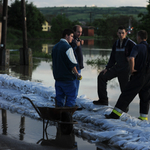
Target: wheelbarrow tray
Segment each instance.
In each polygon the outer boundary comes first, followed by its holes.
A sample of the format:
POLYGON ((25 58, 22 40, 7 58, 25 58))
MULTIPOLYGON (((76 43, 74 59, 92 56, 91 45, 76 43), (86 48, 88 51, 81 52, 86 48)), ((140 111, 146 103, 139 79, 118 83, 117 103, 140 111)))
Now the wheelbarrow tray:
POLYGON ((29 101, 30 101, 30 102, 37 112, 41 118, 45 120, 57 121, 59 120, 60 122, 61 118, 61 114, 64 112, 68 112, 72 115, 76 110, 78 107, 79 106, 71 107, 36 107, 30 98, 29 98, 25 96, 22 97, 26 99, 29 101))
POLYGON ((78 107, 53 107, 55 108, 51 107, 37 107, 37 109, 38 109, 40 113, 40 117, 44 119, 54 121, 62 119, 61 118, 61 113, 64 112, 70 112, 71 114, 71 115, 75 112, 78 107))
POLYGON ((73 123, 72 118, 72 116, 74 112, 75 112, 78 107, 79 106, 71 107, 36 107, 30 98, 29 98, 25 96, 22 97, 30 101, 32 105, 35 109, 39 115, 43 120, 43 137, 42 141, 44 139, 45 133, 45 131, 47 136, 47 132, 46 132, 48 125, 49 121, 53 121, 57 122, 60 126, 62 133, 66 134, 70 134, 71 133, 73 128, 73 124, 77 124, 78 123, 74 121, 73 123), (45 122, 45 120, 46 120, 48 121, 45 122), (46 126, 45 124, 46 123, 46 126))

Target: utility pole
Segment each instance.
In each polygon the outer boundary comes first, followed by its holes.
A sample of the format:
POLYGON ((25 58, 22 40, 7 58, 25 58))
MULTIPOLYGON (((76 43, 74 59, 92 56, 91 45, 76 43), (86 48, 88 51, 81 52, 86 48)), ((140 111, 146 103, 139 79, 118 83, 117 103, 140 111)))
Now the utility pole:
POLYGON ((28 48, 27 39, 27 34, 26 19, 27 21, 26 14, 26 9, 25 0, 21 0, 22 14, 22 18, 23 32, 23 48, 20 49, 20 64, 23 65, 32 65, 32 53, 31 49, 28 48))
POLYGON ((91 11, 90 14, 90 25, 91 25, 92 13, 91 11))
POLYGON ((88 12, 90 13, 90 24, 91 26, 92 18, 92 12, 88 12))
POLYGON ((9 53, 10 52, 6 51, 6 44, 7 30, 7 14, 8 6, 7 8, 8 2, 8 0, 3 0, 3 7, 2 22, 2 30, 1 39, 0 54, 0 65, 5 66, 5 65, 9 65, 9 53), (8 59, 7 57, 8 55, 8 59))
POLYGON ((25 0, 21 0, 22 15, 22 23, 23 29, 22 27, 23 35, 23 47, 22 52, 21 56, 22 54, 22 59, 20 59, 21 64, 24 65, 28 64, 27 61, 28 63, 27 57, 28 53, 27 48, 28 50, 27 39, 27 35, 26 20, 26 13, 25 0))

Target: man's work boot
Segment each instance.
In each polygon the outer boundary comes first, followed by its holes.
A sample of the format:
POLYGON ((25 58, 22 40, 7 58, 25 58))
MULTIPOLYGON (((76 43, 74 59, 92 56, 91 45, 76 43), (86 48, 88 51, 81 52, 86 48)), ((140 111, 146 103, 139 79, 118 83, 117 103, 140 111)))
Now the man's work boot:
POLYGON ((114 113, 112 111, 112 113, 108 115, 107 114, 104 116, 108 119, 119 119, 120 117, 114 113))
POLYGON ((129 109, 129 107, 127 107, 125 113, 128 113, 129 109))
POLYGON ((147 120, 148 122, 148 118, 146 117, 140 117, 137 119, 143 120, 141 121, 147 120))
MULTIPOLYGON (((113 109, 114 110, 110 113, 112 114, 106 115, 104 116, 108 119, 119 119, 122 114, 123 113, 118 112, 117 110, 113 109)), ((119 109, 118 108, 118 110, 119 110, 119 109)))
POLYGON ((104 100, 106 101, 96 100, 98 101, 93 101, 93 104, 98 105, 107 105, 108 107, 108 101, 104 100))

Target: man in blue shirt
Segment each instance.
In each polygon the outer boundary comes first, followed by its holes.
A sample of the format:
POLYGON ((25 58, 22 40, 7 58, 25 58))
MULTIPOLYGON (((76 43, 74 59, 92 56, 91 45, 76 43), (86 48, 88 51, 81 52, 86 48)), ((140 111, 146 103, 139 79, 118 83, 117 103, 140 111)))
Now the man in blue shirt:
POLYGON ((73 50, 69 43, 71 43, 73 38, 73 31, 69 29, 65 29, 63 32, 63 38, 53 47, 52 52, 52 56, 53 74, 54 78, 56 81, 55 80, 56 99, 56 103, 58 107, 61 107, 66 106, 71 107, 75 106, 76 94, 76 81, 75 83, 76 76, 79 80, 82 78, 80 74, 78 72, 76 68, 77 64, 76 58, 75 58, 73 50))
POLYGON ((105 115, 107 119, 108 118, 119 119, 123 112, 125 112, 126 109, 135 97, 138 93, 139 94, 140 102, 140 115, 139 119, 144 120, 148 120, 149 103, 150 95, 150 72, 149 65, 148 65, 150 60, 149 57, 150 55, 148 51, 147 37, 147 32, 144 30, 142 30, 137 33, 137 41, 139 44, 135 46, 134 47, 132 50, 129 58, 130 70, 131 75, 130 80, 127 84, 127 85, 121 94, 113 110, 110 115, 105 115))

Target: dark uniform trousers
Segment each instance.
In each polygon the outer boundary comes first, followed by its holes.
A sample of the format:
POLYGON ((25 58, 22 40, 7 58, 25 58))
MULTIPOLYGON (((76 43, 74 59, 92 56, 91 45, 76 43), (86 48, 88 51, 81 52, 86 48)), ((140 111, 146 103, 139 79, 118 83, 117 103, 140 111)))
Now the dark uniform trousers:
POLYGON ((147 75, 145 72, 147 71, 144 71, 139 73, 135 73, 135 75, 132 75, 131 78, 130 82, 128 82, 125 88, 121 94, 117 102, 115 107, 116 107, 122 110, 123 111, 127 110, 126 109, 135 97, 138 93, 139 94, 140 102, 140 113, 143 114, 148 114, 149 108, 150 92, 150 70, 148 70, 147 75))
POLYGON ((118 77, 118 79, 120 86, 121 91, 123 91, 123 90, 125 87, 129 79, 129 70, 128 68, 121 70, 123 71, 118 70, 116 66, 113 67, 107 70, 107 71, 104 75, 102 71, 98 76, 98 81, 97 79, 98 83, 97 82, 98 86, 98 92, 99 100, 102 102, 107 102, 108 104, 107 88, 107 81, 108 81, 116 77, 118 77))

